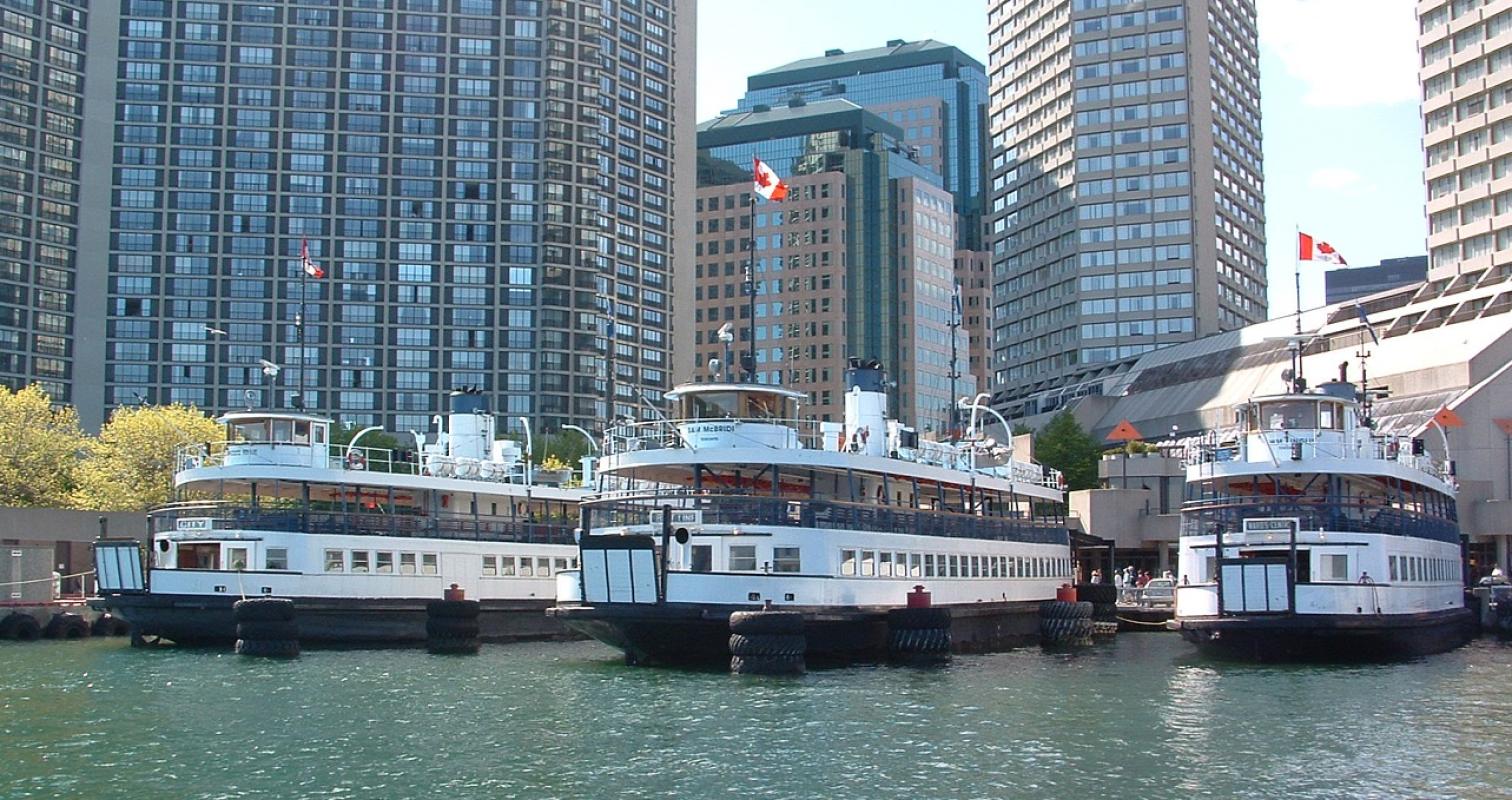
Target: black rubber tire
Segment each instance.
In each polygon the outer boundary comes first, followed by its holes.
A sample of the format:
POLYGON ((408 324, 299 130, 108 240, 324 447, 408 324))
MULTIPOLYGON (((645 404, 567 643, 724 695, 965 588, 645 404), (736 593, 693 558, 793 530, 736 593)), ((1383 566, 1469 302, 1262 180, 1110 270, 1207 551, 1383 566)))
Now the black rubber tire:
POLYGON ((474 619, 479 615, 480 605, 477 600, 434 600, 427 603, 426 610, 428 617, 435 618, 464 619, 474 619))
POLYGON ((1039 611, 1041 619, 1051 618, 1058 619, 1064 619, 1091 618, 1093 609, 1091 602, 1046 601, 1041 603, 1039 611))
POLYGON ((735 674, 748 675, 800 675, 806 671, 803 657, 755 656, 737 656, 731 656, 730 671, 735 674))
POLYGON ((888 646, 889 653, 896 655, 944 655, 950 653, 952 642, 951 634, 949 628, 936 628, 930 629, 914 628, 912 629, 894 629, 889 631, 888 646))
POLYGON ((802 634, 804 622, 802 613, 790 611, 743 611, 731 613, 729 624, 730 633, 747 634, 802 634))
POLYGON ((258 657, 283 658, 290 658, 297 657, 300 653, 300 647, 297 640, 249 640, 237 639, 235 646, 235 652, 240 655, 258 657))
POLYGON ((97 637, 110 636, 125 636, 129 631, 129 625, 125 620, 105 612, 92 623, 92 635, 97 637))
POLYGON ((949 629, 951 622, 951 614, 949 608, 939 607, 923 607, 921 608, 896 608, 888 611, 887 622, 890 630, 918 630, 949 629))
POLYGON ((1081 645, 1090 643, 1093 631, 1092 620, 1087 618, 1041 617, 1041 638, 1043 643, 1053 645, 1081 645))
POLYGON ((89 623, 79 614, 70 612, 60 612, 53 615, 44 630, 44 635, 50 639, 76 639, 89 637, 91 631, 89 623))
POLYGON ((14 612, 0 621, 0 639, 6 639, 20 641, 34 641, 40 638, 42 634, 42 625, 31 615, 18 612, 14 612))
POLYGON ((426 647, 427 651, 433 654, 474 654, 480 651, 480 641, 476 638, 452 637, 446 638, 432 638, 427 640, 426 647))
POLYGON ((468 619, 441 617, 433 617, 426 620, 426 634, 428 639, 445 639, 450 638, 473 639, 479 638, 480 628, 477 619, 468 619))
POLYGON ((1112 603, 1093 603, 1092 619, 1096 621, 1116 621, 1117 617, 1117 606, 1112 603))
POLYGON ((289 621, 295 619, 296 610, 293 600, 282 598, 273 598, 269 597, 239 600, 233 604, 234 619, 238 622, 289 621))
POLYGON ((1083 583, 1075 585, 1078 600, 1098 604, 1102 603, 1113 604, 1117 602, 1118 587, 1113 584, 1100 584, 1083 583))
POLYGON ((297 622, 291 621, 248 621, 238 623, 236 627, 237 639, 265 641, 281 641, 298 640, 300 635, 297 622))
POLYGON ((738 656, 802 657, 806 651, 806 637, 801 634, 741 634, 737 633, 730 636, 728 646, 731 655, 738 656))

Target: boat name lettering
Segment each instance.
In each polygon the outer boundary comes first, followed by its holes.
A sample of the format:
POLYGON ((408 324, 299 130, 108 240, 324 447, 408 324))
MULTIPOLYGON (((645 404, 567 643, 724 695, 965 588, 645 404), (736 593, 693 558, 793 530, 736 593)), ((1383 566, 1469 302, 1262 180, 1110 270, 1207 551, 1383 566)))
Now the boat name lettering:
POLYGON ((1252 518, 1243 520, 1243 532, 1289 532, 1298 524, 1298 520, 1291 518, 1252 518))
POLYGON ((691 435, 718 433, 733 433, 735 428, 734 423, 703 423, 688 426, 687 432, 691 435))
POLYGON ((176 522, 176 529, 180 531, 208 531, 213 529, 213 522, 212 518, 179 518, 176 522))

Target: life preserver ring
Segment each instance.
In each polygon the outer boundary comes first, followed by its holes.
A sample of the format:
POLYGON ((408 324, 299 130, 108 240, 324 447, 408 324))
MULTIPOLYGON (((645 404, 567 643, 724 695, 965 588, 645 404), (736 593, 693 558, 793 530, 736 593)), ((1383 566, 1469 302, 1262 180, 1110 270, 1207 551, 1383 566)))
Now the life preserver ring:
POLYGON ((365 457, 361 452, 355 451, 349 451, 345 458, 346 464, 349 469, 360 470, 365 470, 367 465, 367 461, 365 457))

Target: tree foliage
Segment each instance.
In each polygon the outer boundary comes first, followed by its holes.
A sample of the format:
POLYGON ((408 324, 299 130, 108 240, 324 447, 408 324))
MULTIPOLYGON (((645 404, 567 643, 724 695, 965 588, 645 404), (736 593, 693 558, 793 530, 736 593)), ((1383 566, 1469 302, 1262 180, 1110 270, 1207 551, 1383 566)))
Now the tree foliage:
POLYGON ((174 404, 166 406, 147 406, 117 409, 103 427, 97 438, 87 440, 83 458, 77 466, 77 485, 72 498, 74 507, 107 511, 138 511, 166 502, 171 498, 177 451, 182 445, 217 441, 223 437, 220 426, 194 407, 174 404))
POLYGON ((1098 484, 1098 465, 1102 449, 1080 425, 1068 409, 1058 414, 1038 432, 1035 439, 1034 452, 1037 460, 1047 466, 1060 470, 1065 477, 1070 490, 1095 488, 1098 484))
POLYGON ((39 386, 32 385, 16 392, 0 385, 0 505, 31 507, 61 507, 67 505, 74 485, 79 453, 85 445, 85 436, 79 426, 76 412, 71 408, 54 406, 50 397, 39 386))
POLYGON ((588 440, 576 431, 563 430, 555 433, 547 434, 535 443, 533 460, 537 463, 541 463, 548 457, 553 457, 574 470, 578 468, 582 457, 589 454, 591 450, 588 440))

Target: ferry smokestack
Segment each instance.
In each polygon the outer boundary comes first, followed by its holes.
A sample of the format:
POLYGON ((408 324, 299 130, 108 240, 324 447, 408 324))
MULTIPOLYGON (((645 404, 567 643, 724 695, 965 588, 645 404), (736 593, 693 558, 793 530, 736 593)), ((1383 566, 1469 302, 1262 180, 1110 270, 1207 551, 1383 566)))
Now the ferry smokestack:
POLYGON ((448 432, 448 455, 457 458, 484 460, 489 458, 494 437, 495 421, 489 410, 487 398, 480 389, 465 389, 451 392, 449 397, 448 432))
POLYGON ((885 455, 887 438, 887 408, 886 375, 879 360, 873 359, 865 361, 852 357, 845 372, 846 389, 845 407, 845 451, 877 456, 885 455))

